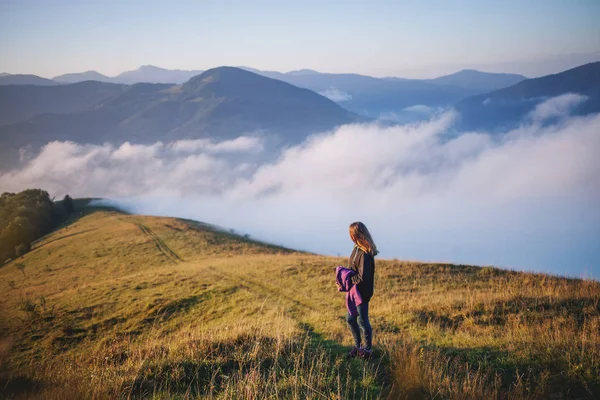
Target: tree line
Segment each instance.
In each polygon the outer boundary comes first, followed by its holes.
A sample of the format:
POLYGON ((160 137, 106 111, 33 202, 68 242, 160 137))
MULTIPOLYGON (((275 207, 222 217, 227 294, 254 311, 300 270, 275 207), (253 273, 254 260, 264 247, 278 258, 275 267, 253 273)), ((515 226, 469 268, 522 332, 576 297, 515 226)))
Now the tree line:
POLYGON ((6 261, 21 256, 30 250, 32 242, 49 232, 69 214, 74 211, 74 203, 68 194, 59 205, 52 200, 47 192, 39 189, 28 189, 16 194, 6 192, 0 195, 0 265, 6 261))

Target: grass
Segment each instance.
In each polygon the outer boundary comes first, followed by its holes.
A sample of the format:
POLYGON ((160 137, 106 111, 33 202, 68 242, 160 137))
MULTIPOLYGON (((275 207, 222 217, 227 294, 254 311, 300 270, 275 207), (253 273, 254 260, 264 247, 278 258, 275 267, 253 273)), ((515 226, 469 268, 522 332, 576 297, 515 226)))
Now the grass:
POLYGON ((59 229, 35 243, 30 253, 0 268, 0 397, 17 398, 328 398, 450 398, 454 399, 569 398, 596 398, 600 396, 600 286, 599 282, 460 265, 411 263, 394 260, 377 260, 376 287, 370 310, 376 349, 375 357, 370 361, 348 360, 344 356, 351 346, 351 336, 346 326, 343 296, 335 290, 333 269, 347 260, 304 253, 260 243, 193 221, 122 214, 114 210, 85 207, 59 229))

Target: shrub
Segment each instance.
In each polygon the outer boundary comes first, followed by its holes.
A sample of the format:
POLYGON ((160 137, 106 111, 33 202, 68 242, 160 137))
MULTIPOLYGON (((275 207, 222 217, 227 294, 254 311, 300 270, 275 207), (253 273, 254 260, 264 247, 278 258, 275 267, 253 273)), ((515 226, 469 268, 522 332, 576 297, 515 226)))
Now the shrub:
POLYGON ((23 263, 16 263, 15 266, 17 269, 21 271, 24 276, 25 276, 24 270, 25 266, 23 263))
POLYGON ((26 300, 22 300, 19 304, 19 310, 26 313, 30 318, 37 316, 37 305, 32 301, 28 299, 24 299, 26 300))
POLYGON ((15 253, 17 257, 21 257, 30 251, 30 244, 28 243, 21 243, 15 247, 15 253))

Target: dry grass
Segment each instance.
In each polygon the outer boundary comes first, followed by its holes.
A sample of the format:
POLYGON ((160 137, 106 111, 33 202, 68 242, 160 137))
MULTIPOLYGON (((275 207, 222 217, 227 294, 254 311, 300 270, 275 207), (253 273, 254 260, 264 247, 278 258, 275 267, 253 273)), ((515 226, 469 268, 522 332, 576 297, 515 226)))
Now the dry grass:
POLYGON ((352 340, 345 324, 343 296, 334 289, 333 270, 346 259, 316 256, 258 243, 188 221, 92 211, 39 241, 27 256, 0 268, 0 396, 19 398, 355 398, 490 398, 592 398, 600 396, 600 283, 469 266, 423 264, 378 260, 375 293, 370 310, 378 354, 370 362, 344 359, 352 340))

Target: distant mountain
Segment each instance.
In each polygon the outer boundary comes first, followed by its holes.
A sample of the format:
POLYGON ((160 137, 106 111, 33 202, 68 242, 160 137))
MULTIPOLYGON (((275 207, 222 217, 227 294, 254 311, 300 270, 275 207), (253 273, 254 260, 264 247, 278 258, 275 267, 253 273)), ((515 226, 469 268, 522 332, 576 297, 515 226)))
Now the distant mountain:
POLYGON ((35 75, 23 74, 7 74, 0 76, 0 86, 9 85, 30 85, 49 86, 58 85, 58 83, 52 80, 40 77, 35 75))
POLYGON ((0 73, 0 77, 11 75, 8 73, 0 73))
POLYGON ((27 120, 40 114, 57 113, 61 114, 78 112, 92 107, 105 100, 121 93, 125 90, 126 86, 99 82, 82 82, 77 84, 48 86, 28 85, 14 85, 0 86, 0 126, 27 120))
POLYGON ((247 132, 260 131, 282 135, 284 142, 299 142, 308 134, 360 119, 333 102, 313 92, 236 68, 228 67, 220 67, 205 72, 180 86, 172 88, 158 98, 149 102, 143 112, 121 123, 119 129, 125 132, 138 132, 161 139, 166 131, 171 138, 208 137, 232 138, 247 132))
POLYGON ((80 73, 70 73, 58 76, 53 78, 54 82, 67 83, 74 83, 86 81, 112 82, 112 78, 99 73, 95 71, 88 71, 80 73))
POLYGON ((320 72, 308 69, 300 69, 302 70, 297 70, 288 72, 285 74, 293 76, 296 75, 296 76, 301 75, 316 75, 321 74, 320 72))
POLYGON ((73 83, 91 80, 103 82, 107 82, 131 85, 138 83, 161 83, 180 84, 185 82, 193 77, 202 73, 202 70, 171 70, 157 67, 150 65, 146 65, 134 70, 124 72, 114 77, 110 77, 99 73, 95 71, 88 71, 80 73, 70 73, 58 76, 52 80, 62 83, 73 83))
POLYGON ((193 70, 189 71, 183 70, 171 70, 157 67, 150 65, 145 65, 136 70, 124 72, 111 79, 112 82, 126 84, 143 83, 167 83, 180 84, 187 81, 193 77, 202 73, 202 70, 193 70))
POLYGON ((390 80, 355 74, 341 74, 319 73, 315 71, 296 71, 285 73, 263 71, 258 73, 271 78, 281 80, 297 86, 309 89, 327 96, 349 110, 363 115, 375 118, 386 112, 399 112, 406 108, 416 105, 423 105, 431 107, 448 106, 466 97, 479 93, 479 91, 467 88, 445 85, 427 83, 419 80, 390 80))
POLYGON ((574 111, 581 115, 600 112, 600 62, 595 62, 577 67, 560 73, 533 79, 524 80, 513 86, 492 92, 471 97, 459 102, 455 107, 461 115, 460 128, 465 129, 506 129, 516 126, 538 104, 547 99, 567 93, 575 93, 589 97, 574 111))
POLYGON ((423 82, 444 85, 457 86, 480 91, 485 92, 506 88, 526 79, 526 77, 518 74, 495 73, 481 72, 481 71, 465 69, 452 74, 432 79, 423 80, 423 82))
MULTIPOLYGON (((53 140, 70 140, 82 143, 121 143, 125 141, 140 143, 152 143, 158 140, 166 141, 190 138, 210 137, 224 139, 255 132, 277 137, 284 143, 298 143, 311 133, 328 130, 342 124, 364 120, 317 93, 236 68, 220 67, 205 72, 181 85, 153 84, 144 83, 115 88, 117 93, 84 110, 68 114, 64 113, 39 115, 27 121, 0 127, 0 147, 13 154, 13 163, 17 148, 28 145, 38 147, 53 140)), ((84 82, 77 85, 99 84, 104 86, 109 84, 94 82, 84 82)), ((64 85, 53 89, 69 87, 74 85, 64 85)), ((0 158, 7 154, 0 150, 0 158)))
MULTIPOLYGON (((238 67, 244 70, 292 84, 296 86, 309 89, 328 97, 349 110, 373 118, 377 118, 386 113, 402 113, 404 109, 417 105, 431 107, 447 107, 467 97, 511 85, 525 78, 519 75, 486 73, 470 70, 461 71, 455 74, 429 80, 394 78, 377 78, 356 74, 339 74, 323 73, 308 69, 302 69, 285 73, 274 71, 263 71, 249 67, 238 67)), ((203 72, 198 70, 187 71, 181 70, 170 70, 148 65, 133 71, 124 72, 115 77, 107 77, 92 71, 79 74, 68 74, 55 78, 58 82, 74 82, 88 80, 95 80, 126 84, 146 82, 151 83, 169 83, 180 84, 203 72)))

